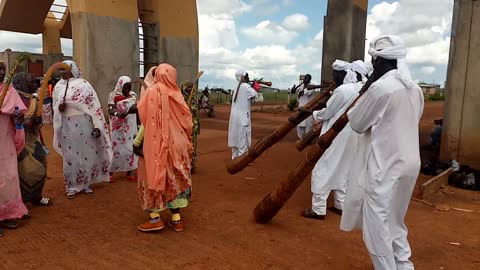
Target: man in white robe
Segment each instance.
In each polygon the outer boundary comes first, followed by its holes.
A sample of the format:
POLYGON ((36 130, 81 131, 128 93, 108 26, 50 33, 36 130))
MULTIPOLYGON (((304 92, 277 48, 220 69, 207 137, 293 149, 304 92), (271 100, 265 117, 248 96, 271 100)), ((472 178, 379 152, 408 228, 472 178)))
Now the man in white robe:
POLYGON ((356 132, 364 135, 359 138, 359 150, 354 165, 355 175, 349 183, 340 229, 348 231, 354 228, 362 228, 364 241, 376 270, 408 270, 415 268, 410 260, 411 252, 407 237, 407 230, 404 220, 420 168, 419 141, 418 125, 423 111, 424 102, 421 90, 411 79, 405 60, 406 49, 402 40, 395 36, 382 36, 371 41, 369 53, 372 57, 374 72, 366 85, 371 85, 355 106, 347 113, 351 128, 356 132))
MULTIPOLYGON (((326 217, 327 199, 331 191, 334 190, 335 200, 334 207, 331 209, 336 213, 341 215, 345 194, 347 180, 349 176, 349 169, 356 152, 357 136, 352 130, 348 124, 338 135, 335 139, 332 144, 318 161, 312 172, 311 186, 312 196, 312 208, 302 212, 302 216, 309 218, 313 218, 322 220, 326 217)), ((327 103, 326 108, 313 112, 313 117, 318 121, 323 122, 321 135, 326 133, 357 97, 362 84, 357 82, 357 75, 352 69, 352 64, 338 59, 332 64, 334 80, 338 86, 334 91, 332 96, 327 103)))
MULTIPOLYGON (((311 101, 314 97, 315 89, 321 88, 321 85, 314 85, 310 83, 312 78, 310 74, 304 75, 303 83, 292 89, 292 91, 296 96, 299 103, 299 108, 304 106, 311 101)), ((313 126, 313 118, 314 117, 310 116, 297 125, 297 134, 300 141, 308 133, 312 130, 313 126)))
POLYGON ((238 70, 235 74, 236 78, 239 83, 237 89, 234 90, 232 94, 232 102, 229 122, 228 139, 228 147, 232 148, 232 160, 246 152, 247 152, 251 144, 251 104, 252 100, 258 97, 258 93, 248 84, 249 80, 248 73, 244 70, 238 70))

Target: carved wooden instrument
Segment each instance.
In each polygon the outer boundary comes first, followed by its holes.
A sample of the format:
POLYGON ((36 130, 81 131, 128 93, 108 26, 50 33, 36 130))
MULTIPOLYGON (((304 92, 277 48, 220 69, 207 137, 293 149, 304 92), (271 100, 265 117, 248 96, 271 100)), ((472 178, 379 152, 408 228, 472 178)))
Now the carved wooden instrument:
POLYGON ((368 82, 362 88, 359 95, 348 108, 345 112, 333 125, 326 133, 321 136, 317 144, 313 145, 311 149, 308 152, 305 159, 292 171, 288 175, 286 179, 284 179, 274 191, 264 197, 261 202, 258 203, 254 210, 254 216, 257 223, 268 223, 279 211, 302 183, 306 177, 310 174, 316 163, 332 143, 335 138, 343 129, 348 123, 347 113, 355 104, 371 84, 374 80, 372 76, 368 82))
MULTIPOLYGON (((309 113, 303 113, 299 111, 290 116, 287 121, 271 133, 254 144, 248 151, 237 158, 227 163, 227 171, 232 175, 237 173, 246 167, 268 149, 284 137, 294 128, 304 120, 309 117, 309 113)), ((320 87, 328 89, 325 89, 302 108, 311 112, 325 108, 327 102, 330 96, 330 92, 335 89, 335 82, 330 82, 320 87)))
POLYGON ((313 143, 317 143, 317 141, 315 141, 319 138, 322 128, 323 123, 321 123, 316 126, 310 131, 306 134, 302 140, 297 140, 296 145, 297 150, 299 151, 303 151, 305 148, 313 143))
POLYGON ((34 113, 38 117, 42 117, 43 109, 42 111, 45 96, 48 91, 48 84, 54 72, 60 69, 64 69, 67 71, 71 70, 71 66, 65 63, 61 62, 57 62, 50 67, 45 75, 40 89, 38 93, 38 99, 34 108, 33 109, 31 105, 29 110, 26 115, 31 117, 34 113))
POLYGON ((19 55, 15 64, 9 73, 8 76, 6 83, 5 83, 3 92, 0 97, 0 112, 1 114, 1 109, 6 96, 7 92, 12 81, 14 75, 21 64, 23 62, 30 59, 30 55, 26 53, 22 53, 24 54, 19 55))

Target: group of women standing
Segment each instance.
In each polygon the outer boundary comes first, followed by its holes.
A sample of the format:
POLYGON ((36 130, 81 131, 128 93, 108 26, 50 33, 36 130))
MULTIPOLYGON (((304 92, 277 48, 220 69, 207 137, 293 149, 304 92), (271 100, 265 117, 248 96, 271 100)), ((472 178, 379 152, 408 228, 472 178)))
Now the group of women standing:
MULTIPOLYGON (((115 87, 108 97, 109 126, 106 120, 96 92, 90 83, 81 77, 81 73, 76 63, 72 61, 65 61, 71 68, 67 70, 60 69, 61 80, 55 85, 53 93, 53 125, 54 129, 53 148, 63 159, 63 174, 67 198, 74 198, 78 193, 94 194, 91 185, 103 182, 113 182, 112 173, 119 172, 126 172, 129 181, 137 181, 131 172, 137 169, 138 191, 142 209, 148 211, 150 219, 137 227, 142 231, 154 231, 164 229, 164 224, 160 217, 160 212, 170 208, 173 217, 167 222, 175 231, 183 231, 183 223, 180 217, 180 209, 187 206, 191 192, 191 170, 193 154, 192 133, 193 122, 191 113, 176 82, 176 69, 170 65, 162 64, 151 69, 147 75, 144 86, 137 104, 137 95, 133 92, 131 79, 125 75, 119 78, 115 87), (142 127, 138 130, 137 119, 141 121, 142 127)), ((29 89, 29 74, 22 74, 15 82, 13 90, 8 91, 0 113, 0 143, 4 150, 0 155, 0 160, 9 167, 0 175, 0 226, 9 228, 18 227, 17 220, 29 213, 22 201, 29 201, 43 205, 51 205, 52 200, 42 197, 42 191, 46 176, 46 158, 47 152, 38 136, 42 120, 33 118, 22 121, 22 116, 27 110, 35 89, 29 89)), ((5 67, 0 68, 0 82, 5 78, 5 67)), ((4 91, 2 83, 0 87, 4 91)))

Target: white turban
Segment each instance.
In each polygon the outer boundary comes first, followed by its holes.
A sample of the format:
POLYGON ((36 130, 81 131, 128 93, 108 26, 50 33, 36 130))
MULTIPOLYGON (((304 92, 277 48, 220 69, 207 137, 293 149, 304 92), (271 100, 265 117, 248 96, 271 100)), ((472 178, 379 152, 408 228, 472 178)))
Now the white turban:
POLYGON ((339 71, 346 71, 346 75, 343 82, 345 84, 351 83, 355 83, 358 81, 356 73, 352 70, 352 64, 348 62, 341 60, 335 60, 332 66, 333 69, 339 71))
POLYGON ((237 80, 238 81, 240 82, 241 81, 241 77, 246 75, 248 73, 245 70, 241 69, 240 69, 235 72, 235 76, 237 80))
POLYGON ((367 78, 366 77, 371 71, 370 67, 365 64, 362 60, 357 60, 352 63, 352 70, 362 75, 362 81, 366 82, 367 78))
POLYGON ((359 73, 364 76, 368 75, 371 70, 362 60, 357 60, 352 63, 352 70, 359 73))
POLYGON ((397 67, 400 78, 407 88, 411 89, 417 86, 411 78, 407 63, 405 58, 406 56, 407 50, 402 39, 396 36, 392 35, 383 35, 372 40, 370 44, 369 53, 374 60, 378 57, 391 60, 397 60, 397 67))

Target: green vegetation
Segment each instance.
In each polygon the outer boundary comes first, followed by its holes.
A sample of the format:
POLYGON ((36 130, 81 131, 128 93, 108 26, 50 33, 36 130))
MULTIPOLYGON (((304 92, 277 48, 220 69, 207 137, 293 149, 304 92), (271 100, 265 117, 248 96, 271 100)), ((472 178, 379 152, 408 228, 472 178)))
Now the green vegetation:
MULTIPOLYGON (((277 93, 262 93, 264 100, 263 104, 287 104, 288 100, 288 92, 279 92, 277 93)), ((221 93, 217 92, 214 92, 210 93, 210 100, 212 104, 225 104, 230 101, 231 96, 228 94, 221 93)), ((198 98, 200 98, 201 94, 200 95, 199 93, 198 98)))

